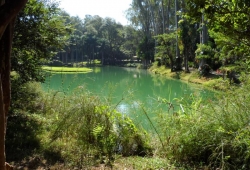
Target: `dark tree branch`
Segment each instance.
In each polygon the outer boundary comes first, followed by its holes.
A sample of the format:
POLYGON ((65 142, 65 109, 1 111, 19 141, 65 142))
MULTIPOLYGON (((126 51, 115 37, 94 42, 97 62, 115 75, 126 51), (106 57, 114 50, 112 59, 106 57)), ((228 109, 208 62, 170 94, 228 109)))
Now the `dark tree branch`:
POLYGON ((15 18, 21 9, 24 7, 28 0, 0 0, 0 80, 0 103, 1 101, 0 108, 0 162, 0 168, 1 170, 5 170, 8 164, 5 163, 6 158, 5 157, 5 135, 6 131, 7 119, 6 119, 10 104, 10 96, 11 92, 10 85, 10 65, 11 51, 13 34, 14 22, 15 18))
POLYGON ((16 17, 20 10, 24 7, 28 0, 6 0, 6 2, 1 6, 0 7, 0 39, 1 39, 4 32, 8 24, 16 17))

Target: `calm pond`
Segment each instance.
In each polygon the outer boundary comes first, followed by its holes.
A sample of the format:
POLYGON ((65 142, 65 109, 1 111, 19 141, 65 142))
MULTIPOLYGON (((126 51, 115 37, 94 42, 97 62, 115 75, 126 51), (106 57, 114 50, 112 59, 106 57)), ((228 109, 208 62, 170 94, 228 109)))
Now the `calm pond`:
MULTIPOLYGON (((112 67, 106 66, 108 67, 99 67, 93 68, 93 72, 85 74, 55 74, 50 77, 48 77, 43 85, 43 89, 47 91, 51 90, 62 91, 66 94, 70 95, 74 89, 81 87, 85 87, 81 89, 87 90, 103 98, 103 100, 110 98, 113 104, 116 109, 124 114, 128 114, 131 118, 135 119, 137 123, 145 125, 148 122, 145 113, 142 108, 143 107, 152 120, 158 113, 172 113, 167 104, 162 104, 158 99, 164 98, 168 101, 173 102, 176 97, 180 99, 186 96, 189 96, 195 93, 195 95, 205 98, 211 96, 211 92, 202 89, 196 86, 187 84, 177 80, 170 79, 157 75, 152 74, 145 70, 130 68, 112 67)), ((173 109, 180 109, 180 105, 175 105, 173 109)))

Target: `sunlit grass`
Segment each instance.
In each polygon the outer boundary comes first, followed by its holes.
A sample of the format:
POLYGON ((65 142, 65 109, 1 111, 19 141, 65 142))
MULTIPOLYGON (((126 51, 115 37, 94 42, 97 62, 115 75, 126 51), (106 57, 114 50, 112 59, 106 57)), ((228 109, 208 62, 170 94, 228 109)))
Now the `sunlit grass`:
POLYGON ((200 77, 196 71, 195 71, 191 73, 186 73, 183 71, 173 72, 172 73, 170 68, 166 68, 165 66, 156 67, 158 66, 154 66, 148 70, 152 71, 150 72, 157 74, 162 75, 166 77, 174 78, 175 79, 179 79, 184 81, 189 82, 200 84, 204 84, 203 83, 208 81, 208 80, 204 78, 200 78, 200 77))
POLYGON ((129 157, 117 157, 114 163, 114 168, 117 169, 167 169, 165 170, 175 169, 174 165, 171 164, 169 160, 165 158, 155 157, 143 157, 133 156, 129 157))
POLYGON ((48 71, 54 73, 63 73, 61 72, 68 73, 77 73, 75 72, 82 73, 88 73, 93 71, 92 69, 84 67, 55 67, 43 66, 42 68, 43 70, 48 71))
POLYGON ((177 79, 181 80, 185 82, 203 85, 203 87, 209 88, 210 89, 223 90, 223 91, 228 89, 229 87, 229 80, 227 79, 223 79, 223 77, 222 76, 212 75, 212 74, 208 76, 201 76, 198 70, 196 69, 190 69, 190 72, 188 73, 184 72, 186 71, 171 72, 171 69, 164 66, 158 66, 155 64, 148 70, 151 72, 155 74, 161 75, 165 77, 177 79))

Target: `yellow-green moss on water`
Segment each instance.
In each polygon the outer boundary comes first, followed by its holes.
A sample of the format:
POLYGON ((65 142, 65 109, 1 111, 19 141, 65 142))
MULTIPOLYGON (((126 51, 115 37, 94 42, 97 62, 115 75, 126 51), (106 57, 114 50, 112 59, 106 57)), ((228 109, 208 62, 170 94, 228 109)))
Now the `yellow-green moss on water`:
POLYGON ((42 69, 49 72, 54 73, 88 73, 93 71, 92 69, 84 67, 57 67, 43 66, 42 69))

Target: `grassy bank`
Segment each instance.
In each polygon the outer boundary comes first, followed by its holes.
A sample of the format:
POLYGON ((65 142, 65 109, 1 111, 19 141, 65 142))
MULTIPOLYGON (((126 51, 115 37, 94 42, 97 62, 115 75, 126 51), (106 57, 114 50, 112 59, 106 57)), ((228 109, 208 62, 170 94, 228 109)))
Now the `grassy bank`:
POLYGON ((164 66, 157 66, 157 64, 155 62, 152 67, 148 70, 154 74, 158 74, 169 78, 179 79, 185 82, 190 83, 199 84, 206 88, 215 89, 215 90, 224 91, 229 90, 234 87, 232 86, 234 85, 230 85, 229 79, 225 78, 222 77, 222 76, 214 74, 210 74, 206 76, 201 76, 198 70, 199 69, 196 69, 190 68, 190 71, 191 72, 187 73, 184 71, 171 72, 171 69, 164 66))
POLYGON ((54 73, 85 73, 92 72, 92 69, 91 69, 84 67, 57 67, 43 66, 42 69, 49 72, 54 73))
POLYGON ((211 77, 206 77, 208 78, 202 77, 200 76, 198 70, 196 69, 191 68, 189 73, 185 73, 184 71, 171 72, 171 69, 164 66, 157 66, 157 63, 154 63, 152 67, 149 68, 149 71, 155 74, 157 74, 168 77, 178 79, 183 80, 187 82, 195 83, 199 84, 203 84, 208 81, 211 80, 211 77))

